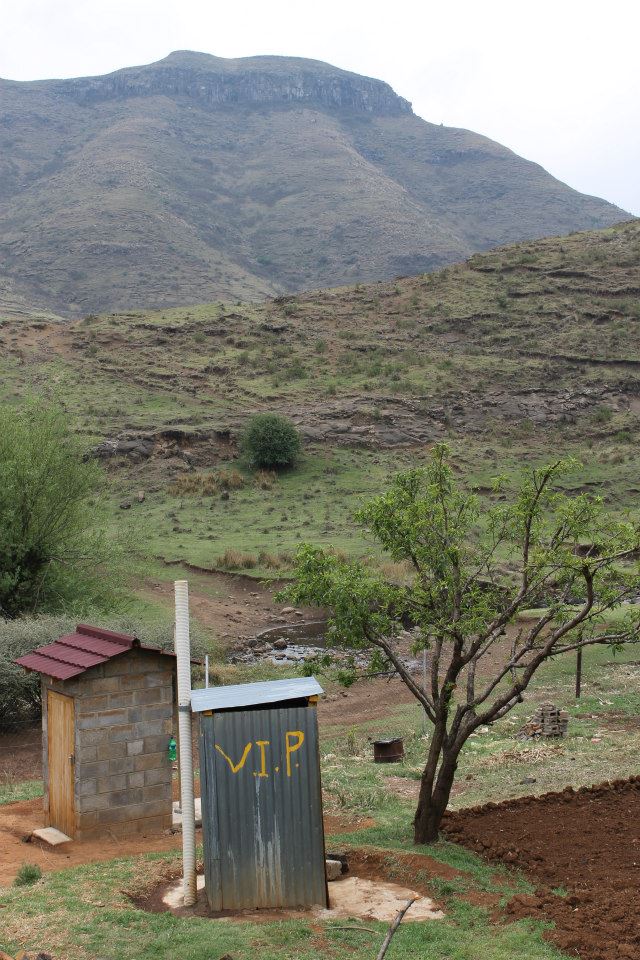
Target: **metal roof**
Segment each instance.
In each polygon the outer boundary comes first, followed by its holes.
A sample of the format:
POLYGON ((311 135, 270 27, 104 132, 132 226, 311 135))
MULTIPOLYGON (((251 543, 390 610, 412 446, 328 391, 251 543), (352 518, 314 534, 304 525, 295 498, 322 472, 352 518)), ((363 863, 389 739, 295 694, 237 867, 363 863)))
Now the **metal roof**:
POLYGON ((192 710, 196 713, 211 710, 217 710, 252 706, 304 698, 321 694, 323 690, 317 681, 311 677, 299 678, 213 687, 193 690, 191 697, 192 710))
POLYGON ((103 629, 84 624, 78 624, 75 633, 63 636, 56 642, 36 649, 31 653, 18 658, 15 662, 27 669, 48 675, 56 679, 67 680, 128 651, 134 647, 162 654, 166 652, 150 647, 141 646, 138 640, 133 636, 103 629))

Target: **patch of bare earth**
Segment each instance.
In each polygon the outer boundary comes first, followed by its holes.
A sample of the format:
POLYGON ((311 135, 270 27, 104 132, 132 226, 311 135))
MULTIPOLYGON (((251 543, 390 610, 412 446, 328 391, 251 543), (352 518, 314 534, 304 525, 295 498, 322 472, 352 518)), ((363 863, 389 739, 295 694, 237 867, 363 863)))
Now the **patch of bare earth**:
MULTIPOLYGON (((228 919, 232 921, 271 922, 284 919, 317 917, 328 919, 332 917, 358 917, 362 919, 392 920, 398 909, 399 897, 405 903, 409 895, 420 897, 414 919, 428 919, 437 917, 439 908, 430 885, 433 880, 450 880, 464 876, 461 872, 426 855, 376 850, 349 849, 344 852, 349 865, 349 871, 339 880, 329 884, 330 907, 328 911, 262 910, 210 912, 204 893, 200 894, 197 905, 188 909, 175 902, 176 883, 179 873, 176 867, 167 866, 162 877, 157 876, 150 882, 142 880, 138 891, 129 891, 129 895, 139 908, 154 912, 171 912, 179 916, 196 916, 228 919)), ((499 896, 471 891, 462 895, 473 903, 496 908, 499 896)))
POLYGON ((534 797, 526 797, 498 804, 494 803, 446 814, 442 827, 449 838, 471 848, 490 860, 519 867, 539 885, 534 895, 514 897, 506 908, 507 915, 513 917, 531 916, 553 921, 554 927, 544 934, 562 950, 585 960, 640 960, 640 927, 638 908, 640 901, 640 776, 624 780, 534 797), (555 894, 559 887, 566 891, 566 895, 555 894))
MULTIPOLYGON (((151 834, 133 838, 120 839, 106 832, 99 840, 75 840, 53 848, 39 840, 30 839, 34 829, 44 826, 43 802, 41 797, 31 800, 12 804, 0 805, 0 887, 11 885, 22 863, 27 861, 39 865, 44 873, 91 863, 155 852, 181 849, 182 840, 180 833, 151 834)), ((325 819, 326 834, 337 834, 372 825, 374 821, 328 815, 325 819)), ((201 831, 197 830, 197 843, 201 843, 201 831)), ((197 794, 199 784, 195 782, 197 794)))

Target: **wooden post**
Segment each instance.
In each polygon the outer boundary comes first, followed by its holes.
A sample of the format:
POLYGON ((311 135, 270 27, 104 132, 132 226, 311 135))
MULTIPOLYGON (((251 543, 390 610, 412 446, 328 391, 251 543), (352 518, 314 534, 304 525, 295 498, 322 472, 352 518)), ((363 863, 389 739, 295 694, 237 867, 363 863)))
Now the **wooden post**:
POLYGON ((582 662, 582 648, 578 648, 577 652, 576 665, 576 673, 575 696, 576 699, 580 699, 581 693, 582 662))

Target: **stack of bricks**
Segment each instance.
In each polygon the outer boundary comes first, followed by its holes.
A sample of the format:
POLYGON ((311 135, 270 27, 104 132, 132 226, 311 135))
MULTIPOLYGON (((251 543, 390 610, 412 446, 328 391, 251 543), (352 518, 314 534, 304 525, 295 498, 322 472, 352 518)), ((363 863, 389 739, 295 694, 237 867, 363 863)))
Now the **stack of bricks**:
POLYGON ((45 785, 48 777, 46 695, 47 688, 74 698, 75 712, 75 839, 105 836, 126 836, 160 832, 172 826, 172 764, 168 752, 168 745, 174 726, 174 694, 173 681, 175 661, 152 651, 134 649, 99 666, 91 668, 76 679, 61 681, 43 677, 44 773, 45 785))
POLYGON ((530 720, 520 730, 518 736, 523 739, 534 739, 544 737, 564 737, 567 731, 569 716, 567 711, 559 709, 554 704, 546 703, 539 706, 530 720))

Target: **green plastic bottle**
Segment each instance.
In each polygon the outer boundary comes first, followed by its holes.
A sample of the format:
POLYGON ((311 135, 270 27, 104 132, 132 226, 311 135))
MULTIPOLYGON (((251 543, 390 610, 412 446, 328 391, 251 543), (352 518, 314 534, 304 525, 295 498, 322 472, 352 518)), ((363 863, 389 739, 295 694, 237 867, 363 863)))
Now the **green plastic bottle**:
POLYGON ((177 743, 174 737, 172 736, 169 741, 168 748, 168 755, 171 762, 176 761, 177 757, 177 743))

